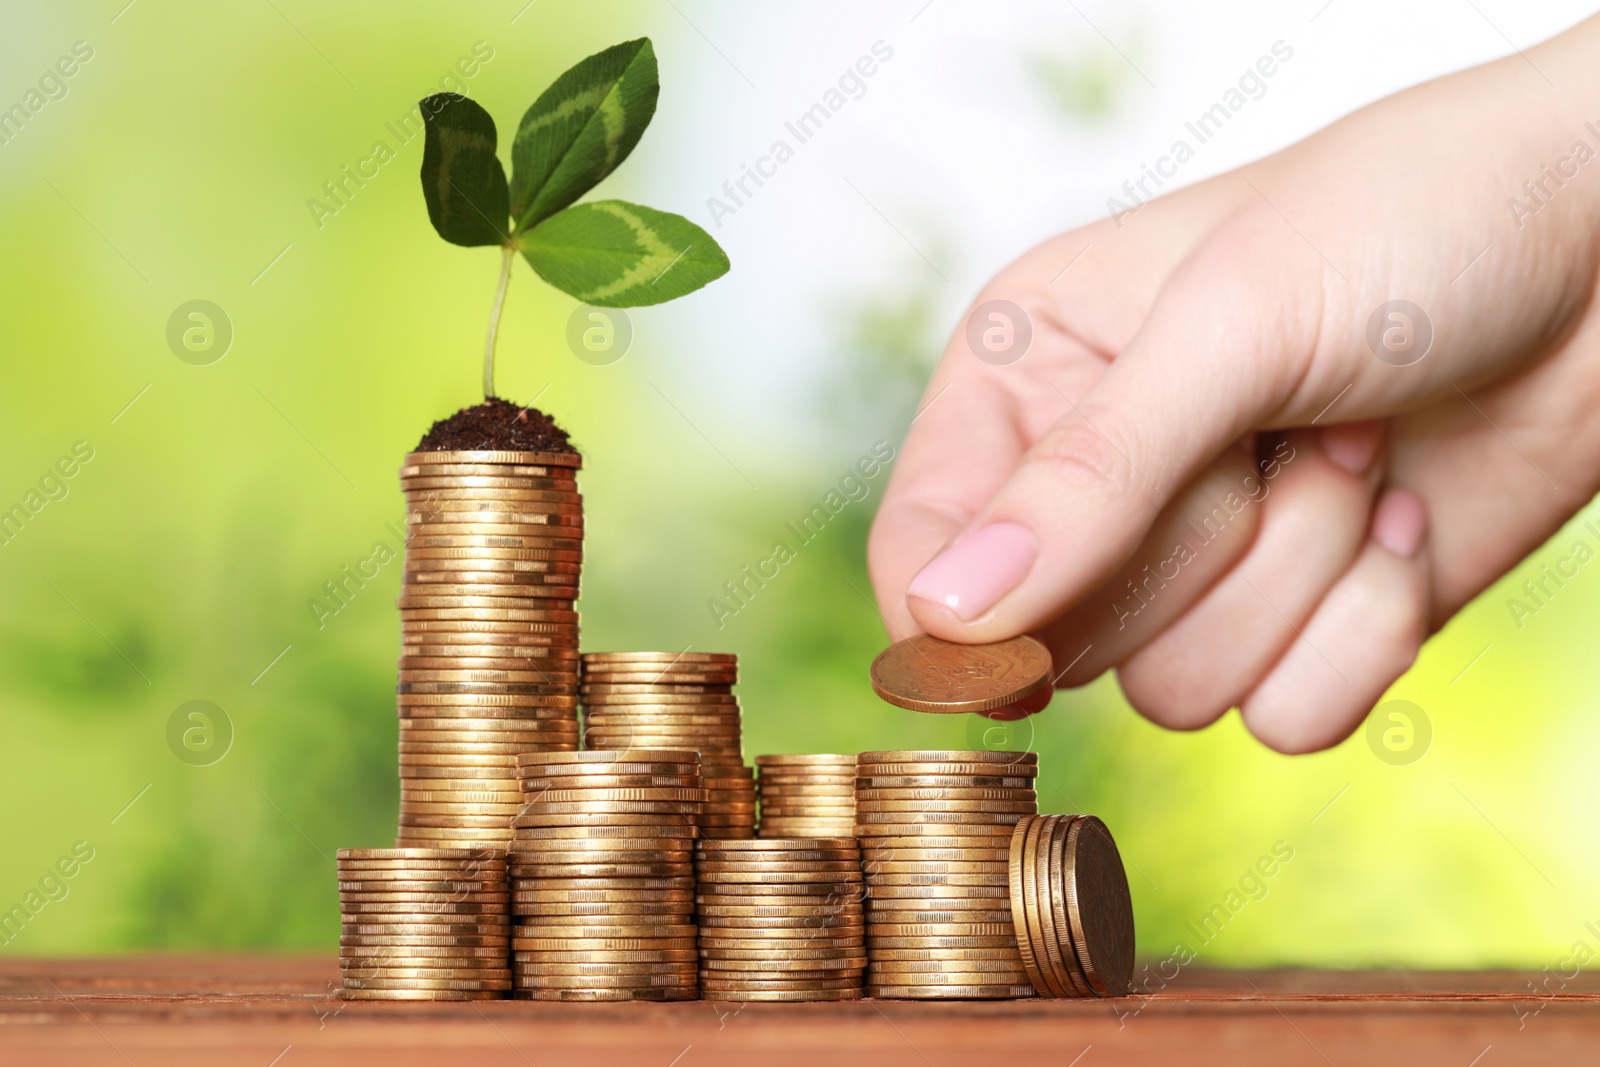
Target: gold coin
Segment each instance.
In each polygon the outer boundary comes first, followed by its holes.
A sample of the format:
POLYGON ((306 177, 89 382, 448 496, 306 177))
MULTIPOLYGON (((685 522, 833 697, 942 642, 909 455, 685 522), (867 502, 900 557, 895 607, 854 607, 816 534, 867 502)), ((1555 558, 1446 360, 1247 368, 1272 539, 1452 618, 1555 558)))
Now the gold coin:
POLYGON ((403 827, 398 835, 400 844, 421 845, 447 845, 453 847, 463 847, 476 844, 503 848, 507 847, 511 835, 508 827, 499 826, 483 829, 456 827, 441 828, 419 827, 403 827))
POLYGON ((805 990, 724 992, 715 990, 707 991, 701 999, 717 1001, 742 1002, 839 1002, 863 999, 865 995, 862 989, 851 988, 834 990, 805 990))
POLYGON ((400 923, 386 924, 357 923, 343 925, 340 940, 341 948, 388 948, 396 951, 426 948, 497 949, 509 944, 509 925, 504 923, 494 924, 470 924, 400 923), (458 925, 473 932, 452 932, 458 925))
POLYGON ((848 893, 860 897, 863 893, 863 884, 858 880, 848 883, 841 880, 815 882, 792 882, 776 884, 765 884, 759 881, 729 883, 707 880, 702 880, 699 885, 700 892, 709 898, 713 896, 742 897, 826 897, 831 895, 848 893))
MULTIPOLYGON (((953 863, 1008 864, 1008 849, 991 847, 963 849, 959 848, 878 847, 874 846, 863 850, 863 855, 867 863, 875 865, 875 869, 883 869, 884 865, 910 863, 926 866, 935 865, 943 868, 953 863)), ((994 870, 990 866, 983 870, 994 870)))
POLYGON ((400 805, 401 814, 433 815, 499 816, 509 817, 518 813, 522 806, 516 803, 492 802, 477 803, 461 802, 421 802, 402 797, 400 805))
POLYGON ((930 801, 946 804, 968 803, 974 801, 991 803, 996 802, 1023 803, 1037 806, 1037 796, 1033 789, 944 788, 934 789, 897 789, 859 788, 856 793, 856 802, 891 802, 896 801, 918 803, 930 801))
POLYGON ((793 859, 792 853, 838 853, 837 859, 859 854, 859 846, 853 837, 835 837, 830 838, 800 838, 732 843, 709 843, 699 846, 703 851, 728 861, 753 862, 768 856, 777 859, 793 859))
MULTIPOLYGON (((693 752, 680 749, 641 749, 623 752, 593 751, 565 754, 559 757, 545 760, 530 758, 527 762, 531 768, 536 768, 544 774, 555 774, 559 768, 586 765, 607 765, 609 773, 623 773, 613 768, 617 765, 652 764, 669 764, 681 767, 698 768, 698 760, 693 752)), ((584 773, 576 770, 570 773, 584 773)))
POLYGON ((639 963, 698 963, 698 952, 696 947, 691 943, 684 947, 672 949, 659 948, 655 949, 626 951, 611 950, 553 951, 513 951, 511 957, 513 964, 608 964, 639 963))
POLYGON ((549 802, 533 797, 529 802, 527 814, 531 816, 558 815, 680 815, 694 816, 700 809, 700 801, 653 800, 649 801, 612 801, 590 800, 566 802, 549 802))
POLYGON ((1013 904, 1013 925, 1019 945, 1019 955, 1027 954, 1024 961, 1031 983, 1046 996, 1059 997, 1071 995, 1067 990, 1067 979, 1058 966, 1059 960, 1051 961, 1051 946, 1047 944, 1041 920, 1047 922, 1050 908, 1048 895, 1041 901, 1041 890, 1048 894, 1048 880, 1040 877, 1040 841, 1043 831, 1051 825, 1053 815, 1028 820, 1029 826, 1022 834, 1019 871, 1023 907, 1020 924, 1015 921, 1017 913, 1013 904), (1026 966, 1030 958, 1033 966, 1026 966))
POLYGON ((523 604, 547 613, 560 610, 570 610, 570 601, 577 599, 577 585, 564 586, 439 584, 425 587, 405 586, 396 604, 401 610, 420 609, 467 608, 496 609, 513 608, 523 604))
POLYGON ((1015 962, 1019 956, 1017 948, 922 949, 892 949, 875 947, 871 956, 873 962, 878 963, 905 961, 919 961, 938 965, 947 961, 952 962, 981 961, 986 962, 1015 962))
POLYGON ((965 836, 954 835, 878 836, 863 841, 863 853, 882 857, 890 855, 910 855, 918 853, 955 853, 961 856, 995 853, 999 855, 986 858, 997 858, 1008 854, 1011 835, 1011 826, 983 830, 981 835, 965 836))
MULTIPOLYGON (((546 787, 530 787, 524 783, 524 798, 527 802, 547 805, 586 804, 605 802, 685 802, 704 803, 704 790, 698 787, 588 787, 573 789, 557 789, 546 787)), ((546 810, 573 810, 553 807, 546 810)))
POLYGON ((579 848, 579 842, 589 842, 591 847, 601 847, 604 841, 629 841, 628 847, 678 847, 689 848, 695 835, 695 829, 691 820, 672 819, 604 825, 598 823, 522 828, 517 833, 518 842, 512 849, 519 852, 531 848, 549 847, 543 842, 562 841, 562 848, 579 848), (658 843, 647 839, 661 839, 658 843), (634 844, 636 838, 641 844, 634 844))
POLYGON ((1043 879, 1039 893, 1041 907, 1040 924, 1044 934, 1045 957, 1051 971, 1057 978, 1057 985, 1079 996, 1092 996, 1094 992, 1077 957, 1070 928, 1070 917, 1065 906, 1063 869, 1064 847, 1072 826, 1081 816, 1059 816, 1054 818, 1044 832, 1045 842, 1037 875, 1043 879))
POLYGON ((686 974, 590 976, 537 975, 519 978, 519 989, 548 990, 627 990, 675 987, 691 992, 697 985, 697 976, 691 972, 686 974))
POLYGON ((994 813, 1035 814, 1037 810, 1036 801, 1031 799, 1017 800, 882 800, 864 799, 858 796, 856 807, 858 814, 879 813, 916 813, 989 814, 994 813))
POLYGON ((964 917, 956 921, 1008 921, 1009 902, 996 898, 904 898, 892 900, 876 900, 871 908, 873 917, 880 921, 932 921, 931 916, 937 914, 959 914, 964 917), (998 919, 977 918, 988 913, 1000 914, 998 919), (891 917, 903 914, 910 917, 904 919, 891 917), (929 919, 918 919, 919 914, 929 919))
POLYGON ((421 965, 426 961, 435 961, 442 966, 505 966, 507 951, 504 945, 478 946, 405 946, 342 946, 340 961, 342 965, 363 966, 421 965))
POLYGON ((1015 949, 1018 941, 1013 934, 1002 936, 933 936, 899 937, 876 935, 870 938, 871 952, 875 953, 882 949, 913 949, 927 951, 941 951, 955 949, 999 948, 1003 947, 1015 949))
POLYGON ((381 876, 381 872, 363 872, 356 874, 340 872, 337 889, 356 893, 375 892, 395 892, 431 894, 473 893, 505 892, 506 879, 503 870, 494 881, 479 879, 447 879, 435 877, 386 878, 381 876))
POLYGON ((390 945, 401 947, 409 944, 478 946, 485 947, 503 943, 511 931, 507 915, 481 915, 408 918, 402 915, 391 915, 374 917, 362 916, 341 916, 341 944, 390 945))
POLYGON ((908 873, 892 874, 877 873, 866 878, 873 887, 916 887, 933 886, 964 890, 970 888, 1005 888, 1008 883, 1008 874, 912 874, 908 873))
POLYGON ((953 922, 945 923, 879 923, 869 921, 866 932, 872 937, 961 937, 1014 936, 1014 930, 1010 922, 972 923, 953 922))
POLYGON ((465 534, 438 534, 433 524, 418 526, 410 531, 406 546, 407 555, 419 552, 514 552, 520 554, 516 558, 582 559, 582 546, 554 547, 550 545, 552 538, 543 531, 533 535, 465 534))
POLYGON ((836 767, 847 768, 853 772, 858 758, 853 754, 825 754, 765 754, 756 757, 756 764, 760 767, 836 767))
POLYGON ((354 1001, 464 1001, 503 999, 503 993, 495 991, 470 992, 441 990, 407 989, 354 989, 347 988, 337 991, 338 999, 354 1001))
POLYGON ((525 680, 560 686, 564 692, 569 689, 560 661, 545 657, 508 655, 480 656, 463 655, 450 648, 444 649, 442 655, 434 654, 438 649, 405 649, 398 662, 399 676, 407 681, 442 672, 450 672, 449 676, 481 681, 525 680))
POLYGON ((692 891, 695 884, 694 874, 685 875, 653 876, 569 877, 543 876, 517 879, 512 889, 519 893, 565 891, 589 891, 679 889, 692 891))
POLYGON ((581 492, 575 479, 528 475, 507 474, 503 475, 459 474, 437 475, 425 473, 402 475, 400 481, 402 491, 411 505, 424 509, 428 507, 436 490, 518 490, 552 495, 554 503, 582 503, 581 492))
POLYGON ((560 708, 570 713, 567 721, 574 721, 576 699, 570 695, 539 695, 512 693, 494 690, 492 686, 490 692, 451 694, 407 693, 397 694, 397 705, 404 707, 442 707, 465 708, 474 707, 497 708, 560 708))
POLYGON ((1011 919, 1009 908, 981 911, 950 910, 946 911, 893 910, 873 909, 871 915, 872 923, 880 925, 917 925, 954 923, 963 924, 997 924, 1010 927, 1011 919))
POLYGON ((1091 989, 1100 996, 1125 995, 1131 983, 1135 945, 1133 916, 1127 880, 1118 849, 1104 823, 1092 815, 1074 819, 1062 847, 1060 884, 1063 891, 1076 958, 1091 989))
POLYGON ((1005 764, 1015 766, 1038 766, 1038 753, 1029 751, 953 750, 887 750, 863 752, 857 755, 857 766, 861 773, 964 773, 950 769, 929 772, 871 771, 870 768, 880 765, 929 764, 949 769, 953 765, 979 765, 990 769, 978 773, 994 773, 993 764, 1005 764))
POLYGON ((509 978, 497 979, 478 978, 466 979, 409 979, 361 978, 345 974, 343 981, 347 990, 431 990, 464 991, 510 990, 512 984, 509 978))
POLYGON ((940 898, 944 897, 974 899, 983 898, 1002 900, 1009 900, 1009 885, 971 886, 929 885, 925 884, 901 885, 874 883, 869 888, 870 898, 877 899, 913 898, 940 898))
POLYGON ((700 942, 702 958, 711 958, 710 954, 718 950, 756 954, 757 958, 770 958, 775 954, 790 954, 795 951, 819 950, 834 956, 842 952, 864 950, 866 940, 859 935, 836 938, 810 936, 803 939, 736 938, 702 935, 700 942), (794 950, 787 948, 790 944, 802 946, 794 950))
POLYGON ((346 979, 354 978, 361 981, 378 980, 408 980, 449 981, 456 980, 509 982, 511 977, 510 967, 502 960, 495 966, 451 966, 429 967, 398 966, 341 960, 341 971, 346 979))
POLYGON ((583 528, 579 525, 555 525, 537 521, 528 521, 524 516, 493 513, 450 512, 408 517, 407 532, 408 544, 429 543, 437 545, 442 538, 495 538, 505 541, 515 540, 523 547, 567 551, 583 551, 583 528))
POLYGON ((692 710, 696 707, 738 709, 738 698, 730 694, 711 693, 699 694, 607 694, 603 700, 590 700, 585 702, 586 707, 613 709, 624 709, 630 713, 637 714, 658 710, 666 712, 692 710))
POLYGON ((631 878, 693 878, 693 864, 655 863, 633 864, 595 863, 578 863, 542 866, 534 868, 517 868, 511 879, 512 888, 525 888, 537 880, 565 879, 586 880, 605 880, 631 878))
POLYGON ((433 867, 411 862, 402 866, 359 865, 340 863, 337 869, 339 880, 393 881, 398 882, 423 880, 495 884, 502 883, 507 876, 508 866, 503 858, 492 862, 482 861, 432 861, 433 867))
POLYGON ((623 651, 619 652, 589 652, 584 654, 585 664, 597 664, 647 662, 663 661, 670 663, 737 663, 737 655, 732 653, 649 651, 623 651))
POLYGON ((510 604, 502 605, 402 609, 402 630, 452 630, 546 634, 560 636, 575 635, 578 628, 578 614, 575 610, 549 605, 510 604))
POLYGON ((463 849, 402 848, 338 849, 335 857, 341 862, 391 861, 405 863, 424 861, 485 862, 504 861, 504 851, 463 849))
POLYGON ((894 985, 874 984, 869 982, 866 987, 867 996, 878 999, 1024 999, 1035 996, 1033 988, 1026 984, 984 985, 894 985))
POLYGON ((761 858, 746 862, 726 861, 717 858, 719 854, 702 851, 697 856, 697 867, 702 877, 709 877, 713 880, 729 881, 716 876, 727 873, 745 873, 759 875, 766 872, 783 873, 802 873, 806 872, 825 873, 833 872, 848 873, 853 880, 861 874, 860 855, 805 852, 788 853, 795 859, 761 858))
POLYGON ((798 984, 780 981, 723 979, 719 978, 702 978, 700 985, 703 991, 726 993, 765 992, 778 992, 793 991, 797 989, 816 990, 860 989, 862 980, 858 977, 828 979, 807 979, 798 984))
POLYGON ((741 923, 755 923, 769 921, 782 926, 792 926, 810 923, 821 925, 832 923, 858 923, 862 921, 863 911, 859 901, 831 901, 821 904, 789 903, 776 905, 767 903, 767 898, 752 898, 729 904, 727 897, 712 899, 696 897, 697 912, 705 919, 735 920, 741 923))
POLYGON ((522 787, 525 791, 532 792, 548 789, 587 790, 641 789, 656 788, 694 789, 699 793, 702 779, 698 773, 662 774, 643 773, 639 774, 606 774, 539 776, 523 775, 522 787))
POLYGON ((530 978, 567 975, 616 977, 627 976, 687 975, 695 972, 697 968, 694 961, 668 960, 658 961, 573 962, 569 961, 545 962, 519 961, 515 970, 519 977, 530 978))
POLYGON ((859 977, 867 965, 867 953, 860 950, 852 951, 847 949, 835 957, 824 960, 792 960, 782 957, 775 957, 770 960, 707 960, 701 962, 701 976, 737 977, 741 974, 770 974, 774 977, 841 977, 851 974, 859 977))
MULTIPOLYGON (((481 620, 470 618, 414 618, 410 616, 432 614, 419 611, 406 614, 401 626, 403 643, 476 644, 513 645, 533 648, 548 647, 567 653, 576 650, 579 630, 577 623, 555 622, 481 620)), ((464 613, 452 610, 446 614, 476 614, 470 611, 464 613)))
POLYGON ((1024 815, 1032 812, 1004 812, 917 810, 908 806, 907 810, 863 810, 859 804, 856 817, 858 836, 872 836, 877 832, 876 828, 899 829, 904 827, 921 826, 924 833, 933 832, 926 828, 939 825, 961 825, 965 834, 968 826, 990 825, 1007 829, 1024 815), (911 822, 912 815, 917 819, 911 822))
POLYGON ((448 830, 469 829, 502 831, 511 816, 503 815, 484 815, 417 813, 402 810, 397 824, 408 831, 414 828, 448 830))
POLYGON ((452 464, 525 464, 539 466, 551 466, 567 469, 576 469, 582 467, 582 456, 575 452, 549 452, 466 450, 431 450, 408 453, 404 458, 405 465, 452 464))
POLYGON ((445 771, 454 774, 457 770, 493 768, 500 770, 513 779, 516 773, 515 753, 495 754, 450 751, 453 746, 434 746, 445 750, 437 752, 400 752, 399 764, 402 778, 410 771, 425 770, 430 773, 445 771))
POLYGON ((1045 645, 1036 639, 1025 635, 989 644, 964 644, 948 642, 924 633, 896 643, 876 657, 869 671, 874 691, 887 702, 912 710, 937 713, 980 712, 1012 705, 1052 685, 1051 655, 1045 645))
POLYGON ((448 590, 461 592, 467 595, 480 595, 480 587, 515 587, 517 596, 539 596, 547 594, 532 588, 542 586, 575 588, 580 580, 577 571, 561 573, 503 570, 455 570, 428 568, 425 564, 409 565, 402 572, 403 587, 407 593, 431 594, 448 590))
POLYGON ((476 917, 508 914, 508 890, 492 894, 451 895, 441 894, 372 893, 366 894, 339 893, 340 913, 347 917, 363 917, 376 914, 413 915, 423 919, 432 918, 466 916, 476 917))
MULTIPOLYGON (((412 472, 436 474, 450 473, 459 474, 485 474, 494 475, 502 471, 519 473, 540 472, 552 477, 575 477, 575 470, 582 464, 567 462, 565 457, 577 454, 559 454, 560 462, 546 461, 534 464, 523 465, 503 458, 492 460, 471 459, 465 460, 456 458, 465 455, 482 455, 477 453, 434 451, 414 453, 407 457, 401 471, 402 476, 412 472)), ((502 457, 507 453, 493 453, 502 457)))
POLYGON ((865 789, 960 789, 981 788, 986 789, 1029 790, 1033 788, 1036 778, 1020 774, 1008 776, 1003 774, 956 774, 948 775, 926 774, 904 775, 881 774, 857 776, 856 782, 859 787, 865 789))
POLYGON ((665 927, 652 924, 574 925, 558 927, 561 936, 551 936, 546 926, 524 927, 530 932, 514 938, 512 944, 514 951, 529 952, 553 951, 583 953, 594 951, 640 951, 660 949, 694 949, 696 942, 695 926, 691 925, 665 927), (658 936, 657 930, 665 931, 658 936))

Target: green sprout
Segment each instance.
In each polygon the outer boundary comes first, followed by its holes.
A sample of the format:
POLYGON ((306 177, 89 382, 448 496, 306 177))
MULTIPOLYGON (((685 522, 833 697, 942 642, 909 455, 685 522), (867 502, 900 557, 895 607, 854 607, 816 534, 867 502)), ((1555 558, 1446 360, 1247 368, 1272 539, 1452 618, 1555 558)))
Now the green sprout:
POLYGON ((653 116, 659 91, 657 63, 650 39, 642 38, 608 48, 579 62, 554 81, 525 112, 511 148, 513 175, 510 185, 497 154, 495 122, 483 107, 463 95, 442 92, 420 101, 426 129, 421 178, 430 221, 443 239, 461 246, 500 245, 503 259, 484 348, 484 393, 494 397, 494 357, 497 331, 515 252, 520 251, 541 279, 586 304, 611 307, 651 306, 686 295, 728 272, 730 260, 710 235, 684 217, 620 200, 575 202, 607 176, 631 153, 653 116))

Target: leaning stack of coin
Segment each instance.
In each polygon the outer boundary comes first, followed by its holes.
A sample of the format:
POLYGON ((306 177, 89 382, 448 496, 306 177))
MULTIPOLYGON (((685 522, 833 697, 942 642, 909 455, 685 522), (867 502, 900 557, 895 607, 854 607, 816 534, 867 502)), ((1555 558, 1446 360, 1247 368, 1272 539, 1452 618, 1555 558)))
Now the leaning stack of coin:
POLYGON ((582 459, 575 453, 431 451, 408 454, 400 473, 408 509, 408 536, 400 606, 404 639, 398 684, 401 778, 400 844, 441 846, 490 845, 505 848, 510 835, 509 819, 519 808, 516 753, 577 749, 578 622, 574 607, 581 563, 582 507, 574 475, 582 459))
POLYGON ((1133 915, 1126 875, 1116 845, 1102 821, 1093 816, 1051 815, 1025 818, 1017 823, 1010 838, 1009 868, 1010 909, 1024 967, 1039 995, 1050 997, 1111 996, 1127 994, 1131 984, 1135 945, 1133 915))
POLYGON ((515 819, 510 866, 513 911, 518 918, 512 942, 516 997, 540 1000, 691 1000, 697 997, 693 851, 695 822, 704 798, 696 755, 692 751, 637 749, 627 752, 525 754, 519 761, 526 806, 515 819))
POLYGON ((1032 781, 1037 774, 1037 758, 1033 753, 977 751, 891 751, 859 754, 856 783, 856 834, 862 841, 866 882, 869 949, 868 990, 871 996, 890 998, 1004 998, 1032 996, 1034 990, 1019 951, 1010 902, 1010 848, 1014 824, 1038 810, 1032 781))
POLYGON ((737 657, 733 653, 647 652, 584 653, 583 658, 584 745, 593 750, 625 751, 632 748, 681 748, 697 750, 707 798, 700 824, 701 836, 711 838, 750 838, 754 833, 756 807, 753 772, 743 763, 740 708, 732 689, 737 677, 737 657))
POLYGON ((764 838, 845 838, 854 837, 856 755, 851 754, 758 755, 755 760, 758 771, 757 786, 760 803, 760 836, 764 838))
POLYGON ((503 998, 512 985, 508 959, 510 910, 505 853, 497 850, 395 848, 391 849, 340 849, 337 855, 342 930, 340 952, 343 986, 339 996, 354 1000, 470 1000, 503 998))
POLYGON ((696 847, 697 903, 701 994, 706 999, 749 1001, 836 1001, 862 997, 862 974, 867 962, 862 904, 861 851, 854 837, 820 839, 701 840, 696 847))

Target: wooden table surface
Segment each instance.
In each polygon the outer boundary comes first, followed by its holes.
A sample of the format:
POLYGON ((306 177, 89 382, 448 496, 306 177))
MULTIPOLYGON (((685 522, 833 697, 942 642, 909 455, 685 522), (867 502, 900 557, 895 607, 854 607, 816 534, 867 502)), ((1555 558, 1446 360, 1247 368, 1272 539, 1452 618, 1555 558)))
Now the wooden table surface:
POLYGON ((350 1004, 333 998, 339 970, 332 954, 311 955, 154 955, 100 959, 0 959, 0 1065, 88 1064, 126 1067, 235 1064, 274 1067, 440 1064, 518 1067, 706 1067, 715 1063, 818 1067, 863 1063, 878 1067, 951 1067, 968 1063, 1012 1067, 1095 1067, 1132 1063, 1499 1066, 1507 1064, 1576 1064, 1600 1062, 1600 979, 1583 973, 1564 983, 1551 973, 1187 969, 1153 995, 1112 1000, 975 1002, 866 1001, 850 1004, 550 1004, 512 1001, 457 1004, 350 1004), (1550 987, 1540 998, 1528 986, 1541 979, 1550 987))

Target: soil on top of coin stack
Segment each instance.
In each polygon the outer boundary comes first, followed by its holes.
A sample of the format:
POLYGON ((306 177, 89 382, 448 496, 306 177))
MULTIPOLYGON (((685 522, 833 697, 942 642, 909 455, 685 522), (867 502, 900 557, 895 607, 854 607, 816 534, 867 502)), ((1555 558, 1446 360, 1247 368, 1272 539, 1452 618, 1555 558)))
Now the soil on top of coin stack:
POLYGON ((449 417, 436 421, 414 451, 484 451, 577 453, 569 442, 567 432, 560 428, 551 417, 534 408, 521 406, 501 398, 491 397, 479 404, 463 408, 449 417))

